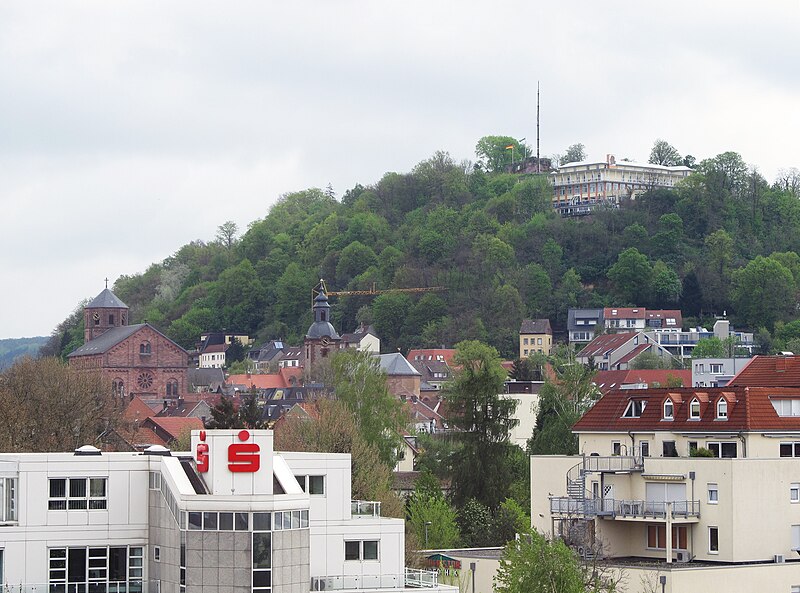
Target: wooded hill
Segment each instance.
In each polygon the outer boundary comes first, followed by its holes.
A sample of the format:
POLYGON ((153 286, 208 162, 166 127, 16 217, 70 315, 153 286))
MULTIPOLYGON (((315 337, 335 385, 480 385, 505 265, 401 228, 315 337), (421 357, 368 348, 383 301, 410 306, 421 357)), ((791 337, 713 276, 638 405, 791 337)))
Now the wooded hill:
MULTIPOLYGON (((374 297, 332 297, 334 326, 342 332, 353 331, 359 321, 374 323, 386 352, 477 339, 497 347, 503 356, 515 356, 520 322, 524 317, 549 318, 556 332, 564 329, 568 307, 633 306, 682 309, 689 323, 725 311, 738 328, 756 331, 765 349, 782 348, 800 337, 797 305, 800 288, 800 188, 796 171, 771 185, 735 153, 728 152, 698 163, 695 173, 674 190, 655 190, 632 202, 579 219, 562 219, 553 212, 548 177, 487 172, 487 167, 453 160, 447 153, 438 153, 417 165, 410 173, 388 173, 372 185, 357 185, 337 199, 332 190, 311 189, 283 195, 263 219, 255 221, 239 238, 233 224, 222 225, 215 240, 191 242, 143 273, 117 279, 113 291, 131 307, 130 322, 146 320, 186 347, 192 347, 202 331, 226 328, 256 336, 260 340, 279 338, 298 344, 310 323, 311 289, 324 277, 330 290, 444 286, 447 291, 421 294, 389 293, 374 297)), ((64 355, 83 342, 81 306, 55 330, 44 352, 64 355)))

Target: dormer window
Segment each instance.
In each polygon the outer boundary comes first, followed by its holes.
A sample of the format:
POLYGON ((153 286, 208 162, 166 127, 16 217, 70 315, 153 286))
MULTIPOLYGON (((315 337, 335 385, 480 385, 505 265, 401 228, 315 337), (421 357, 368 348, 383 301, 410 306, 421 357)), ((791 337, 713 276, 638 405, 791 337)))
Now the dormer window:
POLYGON ((718 419, 727 420, 728 416, 728 406, 726 398, 720 398, 717 403, 717 413, 716 418, 718 419))
POLYGON ((674 405, 671 399, 668 398, 664 403, 663 412, 663 419, 668 420, 674 420, 674 405))
POLYGON ((644 411, 647 402, 644 400, 631 400, 628 405, 623 415, 624 418, 640 418, 643 411, 644 411))
POLYGON ((690 401, 690 419, 700 419, 700 403, 698 399, 695 398, 690 401))

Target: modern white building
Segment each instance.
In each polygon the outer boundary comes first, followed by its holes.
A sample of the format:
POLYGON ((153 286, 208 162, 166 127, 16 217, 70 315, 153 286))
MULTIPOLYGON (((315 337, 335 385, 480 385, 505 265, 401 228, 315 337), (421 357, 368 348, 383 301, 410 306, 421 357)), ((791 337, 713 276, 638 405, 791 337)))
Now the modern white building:
POLYGON ((453 588, 437 584, 436 573, 404 569, 404 521, 381 517, 379 502, 351 501, 350 455, 313 453, 273 452, 272 431, 218 430, 192 432, 192 453, 172 453, 160 447, 142 453, 103 452, 88 446, 71 453, 0 454, 0 582, 24 593, 195 593, 297 593, 322 590, 364 592, 403 591, 408 587, 455 593, 453 588))
POLYGON ((606 160, 601 162, 575 162, 562 165, 550 175, 554 190, 553 205, 563 216, 577 216, 587 214, 599 206, 617 207, 622 198, 634 198, 645 191, 656 188, 672 188, 680 181, 692 173, 692 169, 684 166, 670 167, 646 163, 644 164, 625 161, 616 162, 614 155, 607 155, 606 160))

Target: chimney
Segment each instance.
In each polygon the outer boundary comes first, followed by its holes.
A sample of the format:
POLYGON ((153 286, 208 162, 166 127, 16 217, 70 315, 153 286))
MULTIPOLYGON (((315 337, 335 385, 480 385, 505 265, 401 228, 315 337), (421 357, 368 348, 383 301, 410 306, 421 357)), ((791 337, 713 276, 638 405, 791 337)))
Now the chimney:
POLYGON ((163 409, 165 410, 169 407, 169 403, 168 400, 165 399, 163 403, 163 409))

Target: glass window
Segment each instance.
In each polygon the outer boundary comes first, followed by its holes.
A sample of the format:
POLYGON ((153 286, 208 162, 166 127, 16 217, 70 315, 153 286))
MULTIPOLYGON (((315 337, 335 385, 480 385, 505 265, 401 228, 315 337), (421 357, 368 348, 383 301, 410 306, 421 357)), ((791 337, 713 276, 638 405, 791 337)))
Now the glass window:
POLYGON ((644 457, 649 457, 650 453, 649 448, 649 441, 640 441, 640 455, 644 457))
POLYGON ((222 531, 233 531, 233 512, 219 512, 219 529, 222 531))
POLYGON ((664 441, 662 445, 662 457, 678 457, 678 455, 675 441, 664 441))
POLYGON ((711 450, 715 457, 724 458, 737 458, 737 446, 736 442, 707 442, 707 448, 711 450))
POLYGON ((267 532, 253 532, 253 568, 271 568, 271 533, 267 532))
POLYGON ((674 405, 671 399, 667 399, 664 403, 664 407, 663 416, 664 419, 674 419, 674 405))
POLYGON ((718 527, 713 526, 709 528, 709 553, 713 554, 717 554, 719 551, 719 540, 718 527))
POLYGON ((693 399, 690 404, 690 419, 700 419, 700 403, 697 399, 693 399))
POLYGON ((724 398, 720 398, 717 403, 717 419, 727 419, 727 402, 724 398))
POLYGON ((800 457, 800 442, 780 442, 780 457, 800 457))
POLYGON ((715 483, 708 483, 708 504, 718 504, 718 485, 715 483))
POLYGON ((621 443, 618 441, 612 441, 612 455, 621 455, 621 443))
POLYGON ((305 493, 306 489, 306 480, 307 476, 303 475, 299 475, 295 477, 300 487, 305 493))
POLYGON ((236 512, 234 515, 234 521, 235 519, 234 527, 236 531, 249 531, 249 518, 248 513, 244 512, 236 512))
POLYGON ((363 541, 363 560, 378 560, 378 541, 374 540, 363 541))
POLYGON ((264 512, 257 512, 253 514, 253 531, 270 531, 271 523, 271 514, 264 512))
POLYGON ((314 495, 320 495, 324 494, 324 476, 308 476, 309 480, 309 488, 308 493, 314 495))
POLYGON ((216 531, 218 526, 218 520, 217 513, 213 512, 203 512, 203 529, 207 531, 216 531))
POLYGON ((796 503, 800 502, 800 483, 792 483, 790 486, 790 503, 796 503))
POLYGON ((202 512, 194 512, 190 511, 188 514, 188 526, 189 530, 202 530, 202 512))
POLYGON ((345 560, 360 560, 360 541, 345 541, 345 560))

